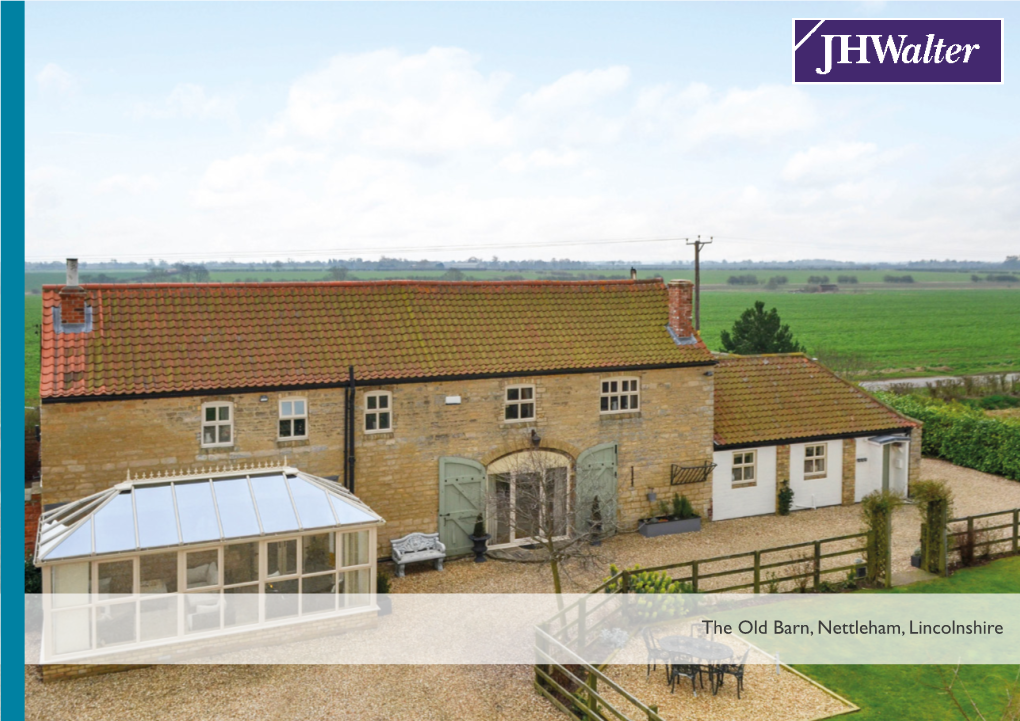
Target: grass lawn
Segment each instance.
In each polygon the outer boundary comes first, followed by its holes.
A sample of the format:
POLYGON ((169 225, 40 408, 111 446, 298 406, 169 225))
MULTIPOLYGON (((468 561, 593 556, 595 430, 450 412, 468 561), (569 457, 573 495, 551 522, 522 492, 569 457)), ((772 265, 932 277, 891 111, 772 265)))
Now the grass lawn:
MULTIPOLYGON (((944 693, 929 687, 941 683, 935 666, 878 665, 803 665, 796 668, 861 707, 862 711, 851 718, 865 720, 906 719, 924 721, 945 721, 962 718, 944 693)), ((986 566, 957 572, 949 578, 893 589, 889 593, 1020 593, 1020 556, 997 561, 986 566)), ((961 679, 986 717, 998 719, 1006 699, 1006 690, 1017 677, 1018 666, 982 665, 961 668, 961 679)))

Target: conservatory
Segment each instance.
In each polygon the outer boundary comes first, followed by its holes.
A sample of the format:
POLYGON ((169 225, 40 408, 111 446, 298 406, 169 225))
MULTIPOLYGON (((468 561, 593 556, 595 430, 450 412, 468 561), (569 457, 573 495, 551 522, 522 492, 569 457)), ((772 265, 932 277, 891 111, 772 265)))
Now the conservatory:
POLYGON ((195 474, 131 479, 81 500, 47 511, 40 520, 35 563, 42 569, 44 621, 41 660, 52 662, 91 657, 114 650, 141 649, 201 639, 340 616, 376 615, 375 592, 376 532, 385 521, 339 484, 286 467, 238 468, 195 474))

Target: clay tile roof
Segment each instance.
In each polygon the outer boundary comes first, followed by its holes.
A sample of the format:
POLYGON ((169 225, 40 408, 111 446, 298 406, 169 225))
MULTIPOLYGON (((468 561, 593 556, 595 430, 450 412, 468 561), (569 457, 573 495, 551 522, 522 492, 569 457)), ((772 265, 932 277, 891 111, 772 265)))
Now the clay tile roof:
POLYGON ((802 354, 785 355, 735 356, 721 358, 715 370, 715 404, 714 441, 720 446, 773 442, 854 433, 865 433, 920 426, 920 424, 894 411, 855 386, 839 378, 830 371, 802 354))
POLYGON ((43 287, 41 397, 47 399, 343 383, 352 364, 358 379, 379 381, 465 375, 541 373, 547 371, 714 363, 704 343, 677 345, 668 333, 668 291, 660 281, 622 281, 422 282, 410 281, 234 284, 122 284, 86 285, 93 321, 92 332, 75 334, 54 333, 52 308, 59 305, 59 286, 43 287))

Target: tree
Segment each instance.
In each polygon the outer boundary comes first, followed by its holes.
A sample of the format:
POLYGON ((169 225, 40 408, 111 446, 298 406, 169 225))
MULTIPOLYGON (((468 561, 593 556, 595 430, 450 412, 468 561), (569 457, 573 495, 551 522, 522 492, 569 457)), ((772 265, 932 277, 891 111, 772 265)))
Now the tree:
POLYGON ((788 325, 782 324, 776 307, 766 312, 764 301, 756 301, 753 308, 746 309, 732 327, 732 331, 722 331, 721 336, 723 351, 745 355, 763 353, 780 353, 803 352, 803 347, 796 342, 788 325))
POLYGON ((604 498, 600 499, 596 475, 578 467, 575 474, 573 493, 570 493, 568 468, 554 452, 532 448, 509 457, 512 463, 500 473, 493 476, 494 481, 488 492, 489 522, 488 530, 496 543, 508 541, 511 529, 516 540, 527 539, 535 550, 527 562, 549 564, 555 594, 563 593, 563 578, 568 577, 572 564, 584 569, 593 568, 598 560, 598 541, 613 534, 616 529, 615 503, 611 504, 604 498))
POLYGON ((348 269, 343 266, 337 266, 335 265, 328 268, 329 279, 335 281, 342 281, 347 279, 348 275, 348 269))

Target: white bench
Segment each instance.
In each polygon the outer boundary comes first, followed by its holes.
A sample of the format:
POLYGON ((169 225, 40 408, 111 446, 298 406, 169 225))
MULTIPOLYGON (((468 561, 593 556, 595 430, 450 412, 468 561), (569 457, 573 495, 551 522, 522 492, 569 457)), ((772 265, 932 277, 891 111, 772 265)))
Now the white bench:
POLYGON ((443 571, 443 561, 446 555, 446 547, 439 539, 439 533, 428 534, 419 532, 415 532, 398 539, 391 540, 392 558, 396 566, 396 577, 404 577, 404 566, 409 563, 424 561, 434 561, 436 571, 443 571))

